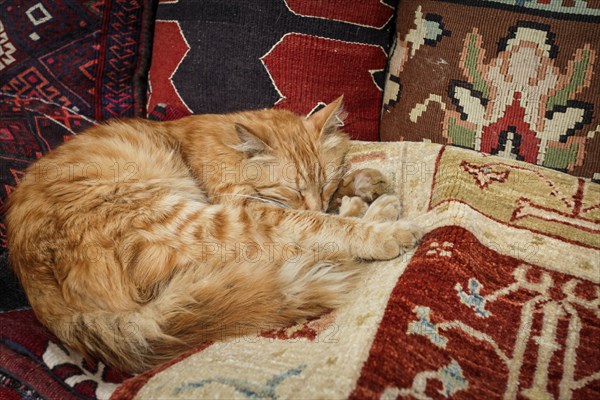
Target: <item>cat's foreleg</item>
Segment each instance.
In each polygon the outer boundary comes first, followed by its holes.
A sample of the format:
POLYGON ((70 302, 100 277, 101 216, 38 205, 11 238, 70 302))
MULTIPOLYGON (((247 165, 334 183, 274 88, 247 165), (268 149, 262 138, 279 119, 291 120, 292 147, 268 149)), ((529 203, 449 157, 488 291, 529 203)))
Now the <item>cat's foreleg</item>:
POLYGON ((276 236, 276 239, 286 243, 297 243, 300 247, 317 249, 325 246, 336 249, 338 253, 369 260, 382 260, 395 258, 401 254, 404 249, 414 247, 422 236, 422 230, 416 223, 405 221, 370 221, 354 218, 349 218, 309 211, 286 209, 257 204, 253 206, 254 218, 259 221, 276 236))

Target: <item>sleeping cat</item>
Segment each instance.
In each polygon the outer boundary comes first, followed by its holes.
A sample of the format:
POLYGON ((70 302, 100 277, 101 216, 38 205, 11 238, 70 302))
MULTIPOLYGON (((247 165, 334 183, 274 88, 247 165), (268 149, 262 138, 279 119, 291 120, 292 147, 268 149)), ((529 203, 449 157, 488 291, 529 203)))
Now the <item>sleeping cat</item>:
POLYGON ((32 164, 12 197, 7 217, 10 259, 37 317, 63 342, 88 357, 97 357, 122 371, 137 373, 174 357, 199 343, 281 326, 335 308, 347 300, 364 264, 356 260, 383 260, 397 257, 404 248, 415 246, 422 233, 415 223, 399 221, 399 202, 394 196, 382 195, 369 207, 358 197, 344 197, 339 215, 324 214, 342 176, 342 163, 350 141, 337 127, 342 116, 341 98, 305 119, 287 111, 265 110, 219 115, 200 115, 163 123, 137 119, 109 122, 90 129, 32 164))

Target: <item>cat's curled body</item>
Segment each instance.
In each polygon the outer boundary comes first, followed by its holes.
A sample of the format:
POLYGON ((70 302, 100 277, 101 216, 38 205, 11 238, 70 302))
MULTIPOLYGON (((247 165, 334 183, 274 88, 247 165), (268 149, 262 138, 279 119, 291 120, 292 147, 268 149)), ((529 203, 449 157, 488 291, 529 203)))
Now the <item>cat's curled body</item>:
MULTIPOLYGON (((96 126, 41 158, 31 167, 12 196, 7 218, 11 263, 39 320, 65 343, 85 355, 97 357, 122 370, 137 373, 169 359, 202 342, 276 327, 338 307, 347 298, 362 267, 355 259, 389 259, 397 256, 403 247, 413 246, 421 236, 417 226, 401 221, 378 221, 323 214, 341 177, 341 164, 350 142, 336 125, 342 101, 335 101, 306 120, 286 111, 264 110, 221 115, 201 115, 165 123, 137 120, 114 122, 96 126)), ((380 207, 396 207, 389 198, 380 203, 380 207)))

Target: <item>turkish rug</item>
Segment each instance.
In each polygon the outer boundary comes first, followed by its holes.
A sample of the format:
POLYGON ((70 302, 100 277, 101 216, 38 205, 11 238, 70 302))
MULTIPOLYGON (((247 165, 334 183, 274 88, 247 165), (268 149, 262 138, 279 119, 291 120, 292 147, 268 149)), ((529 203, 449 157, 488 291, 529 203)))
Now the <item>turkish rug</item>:
POLYGON ((162 0, 158 7, 149 86, 150 91, 148 109, 152 110, 162 102, 186 110, 188 114, 221 113, 252 109, 277 107, 306 115, 343 94, 348 115, 345 130, 355 139, 375 141, 379 139, 379 122, 385 74, 397 0, 363 0, 349 3, 343 0, 276 0, 180 1, 162 0))
POLYGON ((390 186, 403 200, 405 217, 419 221, 427 232, 419 248, 391 261, 368 263, 354 302, 331 313, 282 329, 275 329, 224 342, 206 344, 165 365, 124 381, 112 394, 112 399, 168 398, 173 399, 208 398, 499 399, 591 399, 600 397, 600 185, 527 163, 436 144, 399 142, 372 144, 356 142, 348 158, 348 169, 370 167, 382 170, 390 180, 390 186))
POLYGON ((3 0, 0 4, 0 92, 22 98, 43 100, 98 120, 116 117, 144 115, 147 81, 155 13, 157 0, 3 0))
POLYGON ((429 141, 457 146, 524 161, 600 181, 600 35, 600 5, 599 1, 523 0, 408 0, 400 2, 397 16, 396 33, 385 88, 381 135, 382 140, 429 141))

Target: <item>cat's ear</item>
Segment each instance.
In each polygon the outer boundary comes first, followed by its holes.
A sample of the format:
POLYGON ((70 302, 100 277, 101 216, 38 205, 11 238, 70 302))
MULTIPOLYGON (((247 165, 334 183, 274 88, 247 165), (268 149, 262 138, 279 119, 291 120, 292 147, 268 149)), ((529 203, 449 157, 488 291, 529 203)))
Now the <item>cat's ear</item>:
POLYGON ((239 144, 233 145, 231 147, 236 150, 240 152, 244 153, 250 157, 253 157, 260 154, 264 153, 272 149, 263 141, 259 138, 246 127, 242 124, 236 123, 235 126, 236 132, 240 142, 239 144))
POLYGON ((325 136, 332 132, 336 131, 339 126, 343 125, 343 121, 347 114, 345 112, 343 108, 343 95, 335 100, 313 114, 308 119, 315 127, 320 132, 321 136, 325 136))

